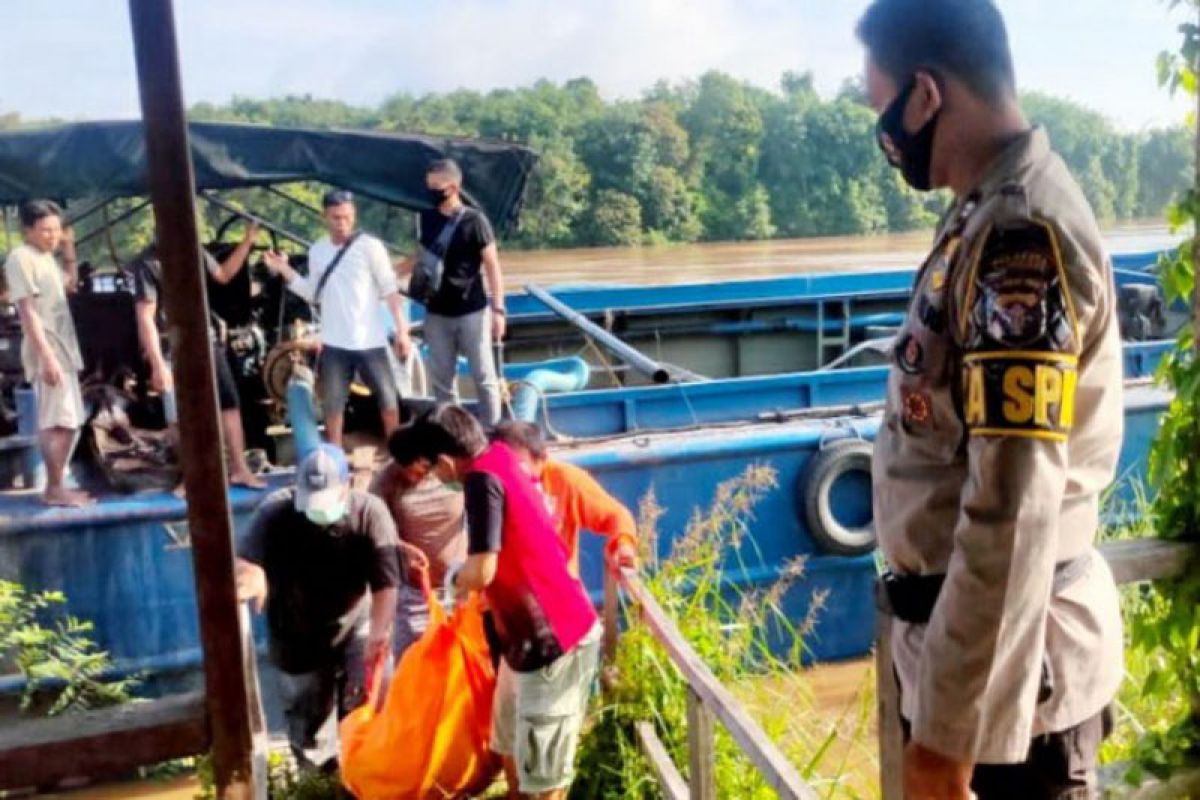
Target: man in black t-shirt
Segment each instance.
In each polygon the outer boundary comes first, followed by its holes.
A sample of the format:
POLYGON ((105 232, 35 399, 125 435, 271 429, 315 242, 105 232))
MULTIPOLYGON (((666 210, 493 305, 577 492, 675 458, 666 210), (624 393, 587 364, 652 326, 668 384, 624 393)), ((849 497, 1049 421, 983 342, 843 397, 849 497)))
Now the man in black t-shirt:
POLYGON ((260 505, 238 549, 237 578, 239 600, 250 600, 258 612, 266 606, 270 661, 280 670, 279 684, 291 749, 302 768, 328 769, 337 763, 337 720, 365 701, 367 668, 382 666, 389 652, 400 578, 399 543, 392 517, 381 498, 349 488, 349 468, 343 451, 325 443, 304 458, 297 470, 297 487, 273 493, 260 505))
MULTIPOLYGON (((150 387, 161 395, 167 424, 174 425, 178 422, 171 366, 163 351, 162 334, 166 324, 165 314, 160 298, 162 290, 162 264, 157 255, 155 244, 151 244, 127 267, 132 278, 138 336, 145 358, 150 366, 150 387)), ((225 443, 229 452, 229 479, 231 484, 256 489, 265 488, 266 484, 250 470, 245 457, 245 436, 240 412, 237 386, 215 323, 210 318, 210 337, 213 343, 213 357, 225 443)), ((256 223, 251 222, 242 241, 221 264, 207 252, 203 253, 207 272, 216 282, 224 284, 232 280, 245 265, 259 228, 256 223)))
MULTIPOLYGON (((438 402, 457 403, 456 379, 457 359, 461 353, 467 360, 479 399, 479 414, 486 427, 494 426, 500 419, 501 403, 492 343, 503 339, 506 328, 503 281, 495 235, 488 219, 481 210, 466 206, 461 199, 462 171, 452 159, 434 161, 427 170, 426 185, 433 208, 420 215, 420 245, 427 249, 434 246, 446 225, 456 225, 443 259, 444 269, 441 287, 428 304, 424 332, 429 352, 429 370, 438 402)), ((410 258, 400 264, 401 272, 410 274, 416 259, 410 258)))

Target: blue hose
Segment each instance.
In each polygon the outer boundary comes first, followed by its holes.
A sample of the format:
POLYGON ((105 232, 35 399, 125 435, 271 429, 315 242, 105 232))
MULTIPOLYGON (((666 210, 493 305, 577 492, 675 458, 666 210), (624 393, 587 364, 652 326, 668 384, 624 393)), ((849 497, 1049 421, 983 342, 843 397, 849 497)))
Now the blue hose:
POLYGON ((321 444, 321 440, 315 404, 315 378, 311 369, 303 366, 296 366, 286 388, 287 417, 292 430, 296 463, 300 463, 306 454, 314 450, 321 444))
POLYGON ((578 356, 530 364, 517 364, 506 366, 505 377, 516 384, 512 400, 512 413, 517 420, 532 422, 536 420, 540 397, 545 394, 578 391, 585 389, 590 377, 590 369, 586 361, 578 356))

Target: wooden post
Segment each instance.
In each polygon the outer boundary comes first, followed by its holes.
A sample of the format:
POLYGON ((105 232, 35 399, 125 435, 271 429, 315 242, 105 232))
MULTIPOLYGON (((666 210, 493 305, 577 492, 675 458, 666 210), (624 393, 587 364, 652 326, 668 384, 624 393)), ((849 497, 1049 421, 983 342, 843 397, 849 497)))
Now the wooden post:
POLYGON ((223 441, 218 412, 203 265, 196 219, 194 178, 182 92, 172 0, 129 0, 135 55, 145 134, 149 193, 154 207, 158 255, 163 265, 163 292, 175 358, 180 427, 180 454, 186 491, 206 680, 206 698, 218 797, 222 800, 251 800, 266 780, 254 758, 255 739, 235 589, 233 536, 222 449, 213 445, 223 441))
POLYGON ((882 800, 904 800, 903 783, 903 735, 901 726, 900 697, 893 666, 892 645, 894 619, 882 583, 876 581, 877 632, 876 645, 877 723, 878 727, 880 786, 882 800))
POLYGON ((689 686, 687 692, 687 708, 689 751, 689 774, 688 778, 691 800, 716 800, 715 775, 714 723, 712 714, 695 691, 689 686))
POLYGON ((618 615, 619 609, 618 581, 616 576, 606 563, 604 570, 603 584, 604 588, 603 611, 604 636, 603 641, 603 659, 605 667, 611 667, 615 660, 618 643, 619 625, 618 615))

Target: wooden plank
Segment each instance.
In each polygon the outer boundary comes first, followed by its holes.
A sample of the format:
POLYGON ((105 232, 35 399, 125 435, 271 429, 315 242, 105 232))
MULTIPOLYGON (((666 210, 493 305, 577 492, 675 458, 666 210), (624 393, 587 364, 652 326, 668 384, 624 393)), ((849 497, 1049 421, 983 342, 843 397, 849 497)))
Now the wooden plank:
POLYGON ((691 800, 716 800, 714 722, 712 713, 705 705, 703 700, 690 686, 687 691, 687 708, 689 755, 689 796, 691 800))
POLYGON ((671 759, 655 730, 653 724, 647 721, 640 721, 635 724, 635 731, 643 754, 655 775, 665 800, 689 800, 689 787, 671 759))
POLYGON ((615 660, 618 643, 619 629, 619 601, 617 581, 613 571, 605 565, 603 583, 604 588, 603 611, 604 628, 603 651, 603 658, 605 666, 611 665, 615 660))
POLYGON ((779 797, 816 800, 817 794, 803 782, 795 768, 779 750, 757 723, 753 721, 736 700, 718 680, 685 640, 669 617, 633 571, 621 570, 621 583, 632 599, 639 605, 642 618, 696 695, 725 727, 735 741, 779 797))
POLYGON ((894 619, 882 583, 876 581, 877 631, 875 658, 876 668, 880 785, 882 800, 904 800, 903 781, 903 733, 901 725, 900 694, 894 671, 892 658, 893 626, 894 619))
POLYGON ((1195 565, 1200 554, 1200 545, 1152 538, 1136 540, 1109 542, 1101 545, 1100 550, 1107 560, 1116 580, 1120 584, 1138 581, 1149 581, 1166 580, 1179 577, 1195 565))
POLYGON ((203 693, 193 693, 142 703, 135 703, 77 714, 6 723, 0 731, 0 789, 15 789, 27 787, 50 787, 67 778, 88 777, 112 777, 139 766, 204 752, 208 749, 209 741, 203 693))
POLYGON ((261 698, 257 667, 257 653, 253 636, 252 620, 249 602, 240 602, 238 619, 242 644, 243 666, 252 742, 251 760, 252 764, 251 779, 253 783, 253 797, 266 799, 269 795, 269 772, 268 757, 270 746, 269 731, 261 698))
POLYGON ((617 685, 619 674, 615 664, 619 634, 619 590, 616 576, 605 564, 604 572, 603 625, 602 660, 600 672, 600 682, 602 691, 607 694, 617 685))
POLYGON ((163 264, 163 291, 169 335, 172 339, 180 425, 180 459, 186 492, 205 675, 215 782, 219 800, 240 800, 253 798, 265 779, 256 774, 265 760, 256 758, 242 640, 238 635, 239 609, 235 592, 233 535, 215 382, 204 269, 195 206, 195 185, 182 90, 173 0, 128 0, 145 137, 148 186, 154 212, 158 256, 163 264))

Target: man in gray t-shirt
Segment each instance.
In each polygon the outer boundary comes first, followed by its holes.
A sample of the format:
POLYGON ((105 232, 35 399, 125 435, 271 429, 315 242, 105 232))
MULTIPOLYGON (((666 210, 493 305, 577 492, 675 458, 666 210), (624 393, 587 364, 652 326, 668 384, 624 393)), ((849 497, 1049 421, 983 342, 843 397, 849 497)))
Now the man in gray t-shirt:
POLYGON ((17 306, 22 328, 22 361, 26 378, 35 388, 38 405, 38 435, 47 475, 43 499, 47 505, 80 506, 93 502, 88 494, 65 487, 66 469, 85 418, 79 379, 83 363, 73 321, 67 300, 63 271, 54 255, 64 241, 61 209, 51 201, 37 200, 23 204, 19 212, 25 241, 10 253, 4 265, 4 274, 10 300, 17 306))
POLYGON ((279 684, 291 749, 301 767, 325 769, 337 758, 337 720, 365 700, 367 670, 383 666, 389 654, 400 575, 397 534, 391 516, 381 499, 349 488, 349 468, 342 450, 325 443, 304 458, 297 470, 297 487, 273 493, 260 505, 238 549, 237 576, 239 598, 251 601, 257 611, 266 608, 270 658, 280 672, 279 684))

